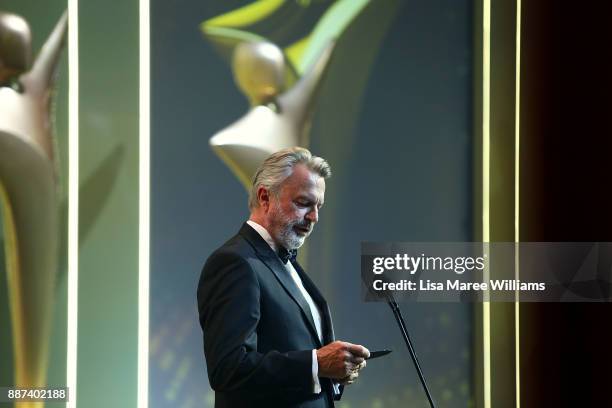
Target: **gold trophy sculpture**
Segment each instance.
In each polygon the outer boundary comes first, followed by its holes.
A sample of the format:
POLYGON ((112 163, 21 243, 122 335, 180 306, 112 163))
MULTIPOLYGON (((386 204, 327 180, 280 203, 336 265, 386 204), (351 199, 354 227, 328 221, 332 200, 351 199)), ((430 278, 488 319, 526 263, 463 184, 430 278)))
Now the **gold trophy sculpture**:
POLYGON ((215 152, 221 157, 244 185, 248 189, 251 183, 251 177, 266 157, 282 148, 294 146, 307 146, 311 115, 314 107, 316 94, 331 57, 334 43, 330 42, 310 68, 292 87, 284 92, 287 64, 283 53, 280 48, 269 42, 260 41, 242 43, 235 47, 232 64, 234 76, 237 84, 250 101, 251 108, 244 116, 216 134, 210 139, 210 143, 215 152))
POLYGON ((296 146, 309 147, 310 120, 316 104, 317 92, 328 68, 336 40, 370 3, 370 0, 339 0, 327 2, 272 2, 256 1, 205 21, 201 25, 204 36, 224 58, 230 58, 235 81, 250 103, 250 110, 241 118, 215 134, 210 140, 210 145, 216 153, 229 167, 248 190, 251 183, 251 178, 258 167, 268 155, 285 147, 296 146), (308 27, 314 19, 315 25, 308 27))
MULTIPOLYGON (((45 387, 54 300, 55 278, 57 273, 59 228, 56 166, 51 109, 52 91, 56 70, 67 30, 67 14, 63 15, 46 41, 35 61, 31 64, 31 35, 29 25, 22 17, 0 11, 0 197, 4 227, 8 296, 12 325, 14 356, 14 378, 16 387, 45 387)), ((43 403, 17 403, 19 407, 42 407, 43 403)))

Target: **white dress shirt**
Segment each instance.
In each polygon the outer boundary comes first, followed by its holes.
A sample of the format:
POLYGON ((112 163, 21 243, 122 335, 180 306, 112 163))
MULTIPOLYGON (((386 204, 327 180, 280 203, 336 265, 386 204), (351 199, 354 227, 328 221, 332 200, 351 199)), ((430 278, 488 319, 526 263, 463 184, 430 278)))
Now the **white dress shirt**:
MULTIPOLYGON (((290 261, 288 261, 284 266, 305 299, 308 303, 315 326, 321 344, 323 344, 322 329, 322 324, 321 313, 318 307, 310 295, 304 287, 301 279, 290 261)), ((278 247, 267 230, 262 226, 251 220, 246 221, 269 245, 276 254, 278 251, 278 247)), ((316 349, 312 349, 312 366, 313 388, 313 392, 317 394, 321 392, 320 382, 318 376, 318 363, 316 349)))

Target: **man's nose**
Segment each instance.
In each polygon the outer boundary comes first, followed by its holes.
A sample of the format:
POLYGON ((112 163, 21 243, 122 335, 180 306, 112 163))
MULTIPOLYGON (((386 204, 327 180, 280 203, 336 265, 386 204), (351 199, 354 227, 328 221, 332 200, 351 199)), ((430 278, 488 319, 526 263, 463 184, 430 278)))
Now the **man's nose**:
POLYGON ((319 208, 315 207, 313 209, 309 211, 306 215, 306 218, 314 224, 314 223, 318 222, 318 209, 319 208))

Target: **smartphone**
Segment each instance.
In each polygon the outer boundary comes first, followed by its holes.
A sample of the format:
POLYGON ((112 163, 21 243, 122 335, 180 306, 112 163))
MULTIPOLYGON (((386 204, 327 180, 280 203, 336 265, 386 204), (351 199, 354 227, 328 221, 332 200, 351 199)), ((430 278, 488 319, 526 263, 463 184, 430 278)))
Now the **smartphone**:
POLYGON ((385 350, 370 351, 370 357, 365 360, 368 360, 384 356, 392 352, 392 350, 384 349, 385 350))

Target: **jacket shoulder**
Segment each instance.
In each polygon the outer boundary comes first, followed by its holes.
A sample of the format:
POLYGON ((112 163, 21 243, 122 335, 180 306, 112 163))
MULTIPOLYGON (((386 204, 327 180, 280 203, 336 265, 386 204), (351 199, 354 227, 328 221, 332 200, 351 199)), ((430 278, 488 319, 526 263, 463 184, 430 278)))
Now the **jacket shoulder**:
POLYGON ((241 235, 237 234, 211 253, 205 262, 202 269, 200 279, 200 284, 206 279, 216 275, 227 269, 234 270, 253 271, 251 265, 257 257, 254 249, 248 241, 241 235))
POLYGON ((240 258, 246 260, 254 255, 254 250, 247 240, 239 234, 237 234, 231 238, 211 253, 204 264, 204 269, 220 260, 237 260, 240 258))

